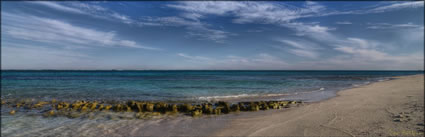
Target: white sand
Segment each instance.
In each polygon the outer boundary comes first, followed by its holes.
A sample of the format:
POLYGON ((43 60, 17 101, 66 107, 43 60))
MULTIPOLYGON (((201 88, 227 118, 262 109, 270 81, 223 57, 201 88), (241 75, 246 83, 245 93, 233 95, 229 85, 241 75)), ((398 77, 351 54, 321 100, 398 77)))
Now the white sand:
POLYGON ((368 85, 339 92, 337 97, 327 100, 310 104, 284 111, 279 111, 258 116, 246 117, 236 117, 226 128, 215 133, 214 136, 423 136, 424 124, 424 75, 416 75, 414 76, 407 76, 394 80, 375 83, 368 85), (402 112, 405 112, 403 120, 411 119, 410 120, 401 122, 394 121, 395 117, 402 112))

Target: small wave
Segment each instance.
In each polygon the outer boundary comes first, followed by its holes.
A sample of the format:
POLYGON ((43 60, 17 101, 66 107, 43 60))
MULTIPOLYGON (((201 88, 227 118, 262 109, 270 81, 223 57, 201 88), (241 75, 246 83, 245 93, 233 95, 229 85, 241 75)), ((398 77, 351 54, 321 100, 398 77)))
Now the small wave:
POLYGON ((202 97, 198 97, 198 100, 205 100, 220 99, 235 98, 247 97, 251 97, 260 96, 257 94, 240 94, 236 95, 232 95, 218 96, 210 96, 202 97))

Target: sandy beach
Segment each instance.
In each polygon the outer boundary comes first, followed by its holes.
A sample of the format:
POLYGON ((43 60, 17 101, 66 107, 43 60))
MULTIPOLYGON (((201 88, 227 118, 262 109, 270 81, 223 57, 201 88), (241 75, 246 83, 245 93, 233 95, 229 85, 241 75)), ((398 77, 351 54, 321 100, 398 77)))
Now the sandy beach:
POLYGON ((424 132, 424 75, 414 75, 412 76, 395 77, 398 79, 387 81, 374 83, 367 85, 338 92, 338 97, 333 98, 315 103, 311 103, 303 106, 283 111, 279 111, 258 116, 235 118, 224 129, 215 132, 214 136, 423 136, 424 132))

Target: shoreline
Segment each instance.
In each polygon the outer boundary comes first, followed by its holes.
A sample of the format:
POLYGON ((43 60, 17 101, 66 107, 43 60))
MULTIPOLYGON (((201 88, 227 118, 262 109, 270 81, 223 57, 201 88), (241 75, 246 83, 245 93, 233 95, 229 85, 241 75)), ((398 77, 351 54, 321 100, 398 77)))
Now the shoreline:
POLYGON ((401 76, 391 77, 395 79, 385 81, 375 82, 365 85, 342 90, 337 92, 337 96, 316 102, 309 103, 303 106, 287 110, 265 114, 233 119, 228 127, 211 134, 215 136, 311 136, 316 135, 330 136, 334 135, 341 136, 355 136, 359 135, 364 136, 392 136, 396 135, 409 136, 423 136, 424 131, 423 120, 423 93, 424 87, 423 83, 424 77, 423 73, 417 75, 401 76), (387 92, 382 90, 392 90, 391 94, 399 94, 405 96, 397 96, 385 94, 379 95, 387 92), (417 104, 408 104, 413 102, 402 97, 414 98, 420 101, 413 101, 417 104), (417 110, 410 111, 409 105, 417 110), (404 89, 410 91, 409 93, 403 93, 404 89), (395 105, 394 101, 400 103, 395 105), (372 111, 378 111, 381 113, 376 113, 372 111), (351 99, 359 99, 360 101, 353 100, 351 99), (363 100, 361 97, 368 98, 363 100), (415 82, 415 84, 409 83, 410 82, 415 82), (415 94, 416 96, 408 94, 415 94))
MULTIPOLYGON (((423 126, 417 126, 418 122, 423 121, 423 114, 423 103, 416 106, 415 108, 422 112, 414 111, 402 115, 409 116, 412 120, 405 122, 395 122, 393 117, 406 110, 397 106, 397 103, 388 109, 367 108, 380 103, 369 102, 372 100, 357 98, 352 99, 357 96, 372 97, 379 97, 382 91, 392 90, 399 96, 390 96, 392 100, 398 101, 400 97, 411 96, 418 100, 423 99, 423 74, 419 75, 414 75, 391 77, 391 80, 372 82, 368 84, 338 91, 335 96, 327 99, 315 102, 311 102, 295 107, 291 107, 286 109, 251 112, 232 113, 224 115, 208 115, 194 118, 186 116, 181 116, 165 118, 142 120, 111 119, 109 120, 71 119, 63 117, 50 118, 22 116, 20 114, 19 119, 7 115, 1 117, 7 122, 2 124, 2 135, 31 136, 98 136, 201 136, 209 135, 210 136, 319 136, 317 135, 329 136, 333 135, 340 136, 363 136, 402 135, 406 136, 419 135, 423 134, 418 127, 423 129, 423 126), (4 128, 15 123, 28 124, 25 128, 32 129, 26 132, 17 132, 17 129, 11 128, 4 128), (372 96, 364 91, 380 91, 372 96), (400 94, 399 89, 412 91, 411 92, 400 94), (53 123, 48 125, 40 127, 37 123, 53 123), (356 114, 360 114, 364 113, 367 115, 351 115, 351 113, 356 114), (373 112, 365 111, 365 109, 375 110, 373 112), (354 105, 357 109, 348 109, 354 105), (355 123, 353 124, 345 124, 339 125, 342 123, 355 123), (33 121, 33 123, 28 123, 24 121, 33 121), (375 85, 381 85, 377 89, 375 85), (63 129, 73 129, 68 131, 63 129), (420 89, 420 93, 416 92, 420 89), (347 96, 351 98, 347 100, 347 96)), ((408 100, 399 104, 412 103, 408 100)))

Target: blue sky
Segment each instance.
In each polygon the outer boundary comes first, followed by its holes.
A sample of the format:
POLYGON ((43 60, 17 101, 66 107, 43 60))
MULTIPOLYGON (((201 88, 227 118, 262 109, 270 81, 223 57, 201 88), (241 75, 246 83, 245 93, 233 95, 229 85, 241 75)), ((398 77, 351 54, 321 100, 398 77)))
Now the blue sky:
POLYGON ((1 43, 1 69, 135 69, 139 70, 154 69, 221 69, 274 70, 278 69, 301 70, 424 70, 424 5, 423 1, 409 2, 388 1, 384 2, 281 2, 271 1, 267 2, 204 1, 180 1, 158 2, 153 1, 137 2, 59 2, 38 1, 34 2, 2 2, 1 43))

